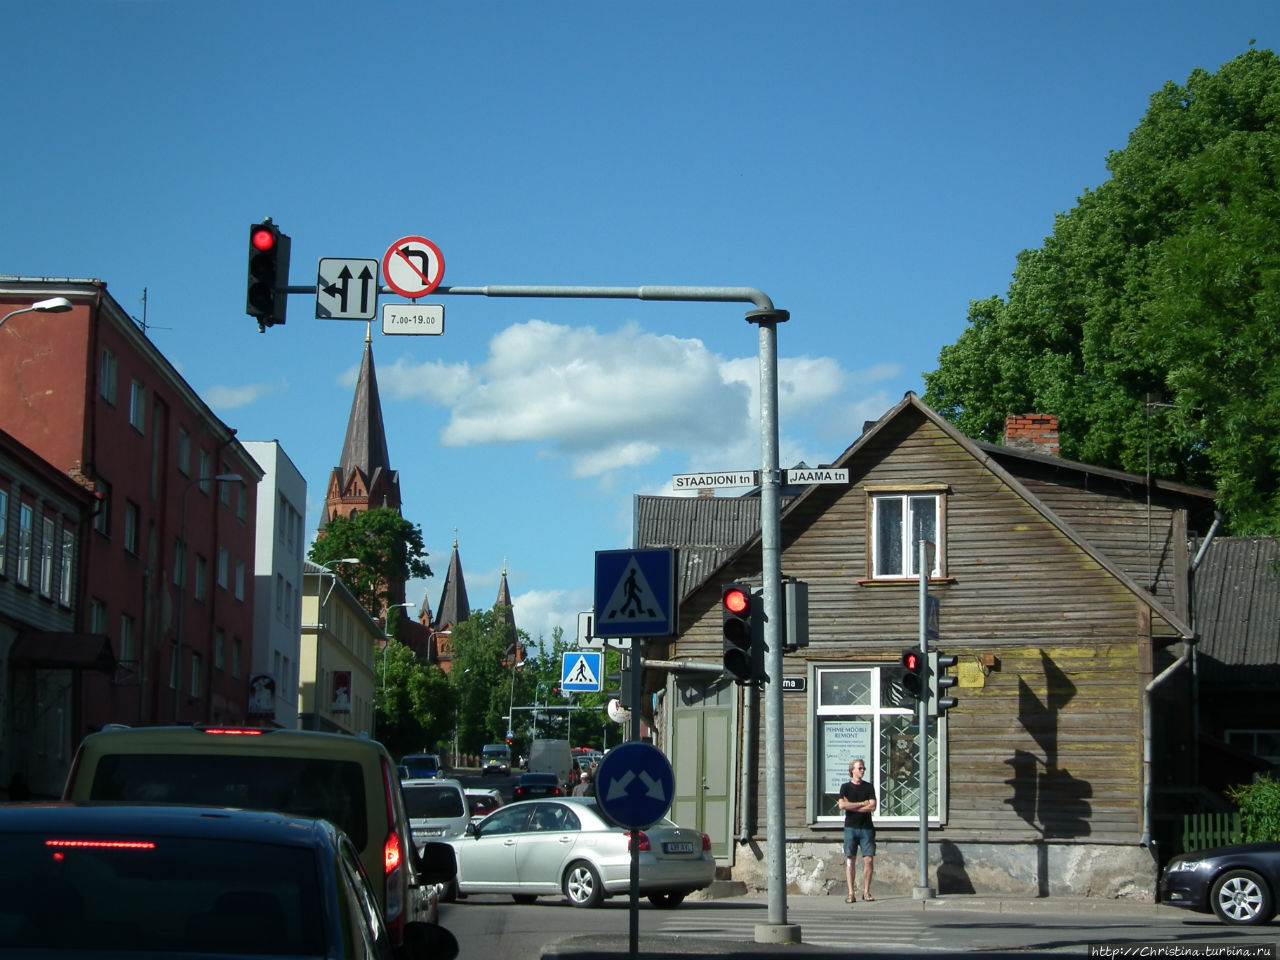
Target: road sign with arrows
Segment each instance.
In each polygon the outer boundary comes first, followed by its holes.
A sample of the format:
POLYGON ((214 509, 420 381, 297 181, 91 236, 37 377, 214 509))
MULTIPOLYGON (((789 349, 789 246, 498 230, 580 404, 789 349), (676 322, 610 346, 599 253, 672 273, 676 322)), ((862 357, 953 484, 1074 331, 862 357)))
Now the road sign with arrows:
POLYGON ((378 261, 371 259, 351 259, 321 258, 319 264, 316 291, 316 319, 371 320, 376 317, 378 290, 378 261))

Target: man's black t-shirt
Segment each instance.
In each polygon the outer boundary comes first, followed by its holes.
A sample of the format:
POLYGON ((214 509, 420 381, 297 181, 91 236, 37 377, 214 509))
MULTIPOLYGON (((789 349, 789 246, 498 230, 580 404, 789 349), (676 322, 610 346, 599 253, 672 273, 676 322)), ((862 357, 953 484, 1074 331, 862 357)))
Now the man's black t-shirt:
MULTIPOLYGON (((875 792, 870 783, 864 780, 856 785, 851 781, 845 782, 840 789, 840 796, 852 802, 858 802, 875 799, 875 792)), ((870 829, 873 825, 872 813, 865 812, 845 810, 845 827, 870 829)))

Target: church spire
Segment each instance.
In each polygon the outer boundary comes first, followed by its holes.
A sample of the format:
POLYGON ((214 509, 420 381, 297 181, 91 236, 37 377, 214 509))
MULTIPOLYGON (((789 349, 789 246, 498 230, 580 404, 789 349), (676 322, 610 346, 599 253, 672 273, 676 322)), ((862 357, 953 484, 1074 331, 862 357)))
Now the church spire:
POLYGON ((458 543, 455 535, 449 566, 433 626, 438 630, 447 629, 468 619, 470 611, 458 548, 458 543))

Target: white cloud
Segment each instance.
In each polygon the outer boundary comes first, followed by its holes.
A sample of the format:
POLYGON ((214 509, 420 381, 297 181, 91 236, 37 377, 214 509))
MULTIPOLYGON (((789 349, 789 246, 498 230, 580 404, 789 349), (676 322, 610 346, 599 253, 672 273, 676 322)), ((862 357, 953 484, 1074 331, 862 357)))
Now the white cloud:
POLYGON ((224 411, 244 407, 267 395, 287 390, 288 386, 287 380, 274 384, 249 384, 236 387, 226 386, 212 386, 201 392, 203 399, 213 410, 224 411))
POLYGON ((573 590, 532 590, 512 597, 513 614, 517 628, 528 634, 531 646, 536 648, 540 639, 549 647, 552 641, 554 628, 558 626, 563 629, 565 639, 571 643, 576 643, 577 629, 577 616, 580 611, 590 610, 593 602, 590 589, 573 590))

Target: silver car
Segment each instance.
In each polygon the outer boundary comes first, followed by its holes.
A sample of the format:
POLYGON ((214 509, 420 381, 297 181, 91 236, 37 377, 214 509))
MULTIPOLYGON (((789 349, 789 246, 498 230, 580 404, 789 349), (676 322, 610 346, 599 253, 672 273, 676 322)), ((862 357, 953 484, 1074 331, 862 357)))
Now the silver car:
POLYGON ((400 782, 413 841, 420 848, 429 842, 446 840, 462 836, 470 819, 469 807, 461 782, 453 779, 408 779, 400 782))
MULTIPOLYGON (((455 849, 457 860, 456 895, 495 893, 511 894, 517 903, 531 903, 539 896, 564 894, 574 906, 595 907, 606 897, 629 892, 630 867, 629 832, 606 821, 592 797, 569 797, 527 801, 503 807, 467 829, 465 837, 447 841, 455 849)), ((639 892, 657 907, 676 908, 688 894, 711 885, 716 869, 707 835, 678 826, 666 819, 639 834, 639 892)))

